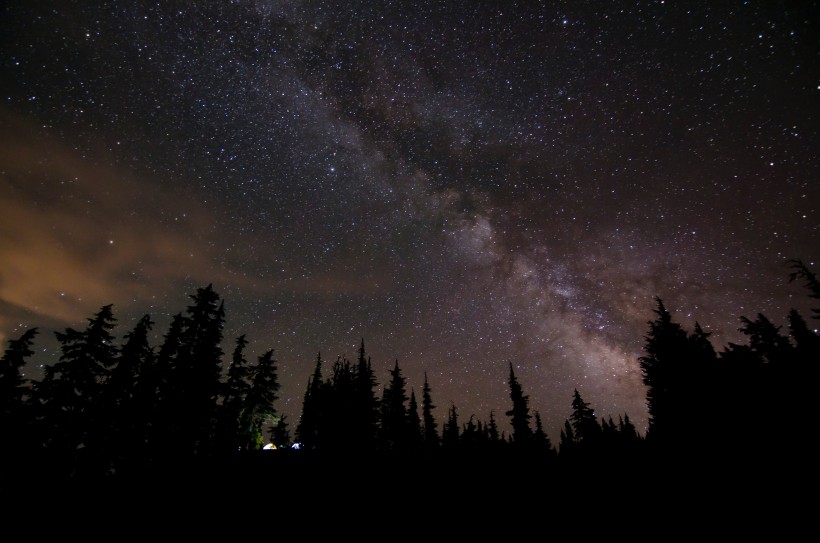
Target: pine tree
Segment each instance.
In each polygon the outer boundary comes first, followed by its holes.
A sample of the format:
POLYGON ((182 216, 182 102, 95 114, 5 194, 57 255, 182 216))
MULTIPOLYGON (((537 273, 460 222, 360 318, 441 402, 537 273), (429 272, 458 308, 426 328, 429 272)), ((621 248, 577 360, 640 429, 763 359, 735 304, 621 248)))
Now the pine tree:
POLYGON ((219 432, 217 438, 220 450, 225 454, 231 454, 241 449, 244 443, 240 443, 240 421, 246 398, 250 388, 251 370, 244 354, 248 341, 244 334, 236 338, 236 342, 222 395, 222 402, 219 411, 219 432))
POLYGON ((425 447, 428 452, 433 451, 438 449, 440 445, 440 440, 436 421, 433 412, 435 406, 432 400, 431 389, 428 381, 427 372, 424 372, 424 382, 422 392, 422 413, 423 427, 425 447))
POLYGON ((409 434, 407 412, 406 380, 402 374, 397 360, 394 367, 390 372, 391 377, 388 385, 384 388, 381 403, 381 440, 383 450, 401 452, 406 451, 409 443, 409 434))
POLYGON ((144 461, 151 417, 155 410, 155 398, 157 386, 155 375, 155 353, 149 343, 148 335, 154 324, 149 315, 144 315, 137 323, 132 331, 124 336, 125 343, 121 348, 117 364, 111 371, 109 380, 104 390, 105 410, 108 416, 107 444, 108 454, 113 460, 117 471, 139 467, 144 461))
POLYGON ((322 438, 322 447, 324 452, 333 454, 338 457, 352 455, 357 446, 356 440, 358 436, 354 432, 354 427, 351 423, 357 407, 357 391, 355 370, 350 360, 340 355, 332 366, 331 375, 324 385, 320 394, 321 404, 320 431, 322 438))
POLYGON ((560 433, 559 448, 558 453, 561 458, 574 458, 577 442, 572 426, 569 419, 565 419, 563 427, 560 433))
POLYGON ((369 451, 375 450, 379 429, 380 408, 379 401, 376 395, 377 382, 369 359, 366 355, 364 339, 362 338, 358 354, 358 358, 354 373, 353 392, 354 396, 353 410, 350 419, 352 439, 358 448, 369 451))
POLYGON ((509 366, 509 379, 510 395, 512 403, 512 408, 505 413, 510 417, 512 429, 512 433, 511 438, 513 443, 522 446, 529 444, 532 436, 532 430, 530 426, 531 415, 529 409, 529 397, 523 394, 523 390, 521 386, 518 382, 514 372, 512 363, 510 361, 509 366))
POLYGON ((570 419, 576 444, 585 445, 586 450, 596 447, 599 443, 602 430, 595 413, 588 402, 584 401, 576 388, 573 393, 572 406, 572 411, 570 419))
POLYGON ((241 419, 242 423, 240 438, 240 442, 245 450, 252 451, 259 450, 264 444, 263 427, 277 414, 274 404, 278 397, 279 388, 277 362, 273 355, 273 350, 269 350, 262 355, 258 357, 258 363, 251 371, 251 384, 247 394, 241 419))
POLYGON ((501 442, 501 438, 495 417, 494 411, 490 410, 489 419, 487 427, 488 438, 491 443, 497 443, 501 442))
POLYGON ((83 475, 104 473, 108 468, 104 453, 108 417, 103 400, 103 390, 112 368, 116 363, 118 350, 111 332, 116 324, 111 305, 105 305, 89 320, 86 329, 81 331, 70 328, 54 333, 61 346, 61 355, 57 363, 45 366, 43 379, 35 384, 34 391, 39 405, 42 427, 37 430, 42 432, 46 447, 64 462, 83 475))
POLYGON ((285 415, 281 415, 273 418, 277 421, 276 423, 270 427, 269 431, 271 444, 272 442, 277 449, 288 449, 291 445, 291 439, 285 415))
POLYGON ((546 460, 556 454, 551 441, 543 426, 543 425, 539 411, 534 411, 535 425, 535 429, 532 437, 535 455, 543 456, 546 460))
POLYGON ((647 404, 649 419, 647 439, 670 451, 677 449, 673 442, 679 445, 682 441, 692 437, 687 428, 687 416, 686 411, 692 391, 687 389, 686 384, 689 380, 687 373, 687 365, 690 342, 687 334, 679 324, 675 323, 660 298, 656 298, 656 320, 649 322, 649 332, 645 338, 644 355, 639 359, 644 383, 647 387, 647 404))
MULTIPOLYGON (((800 259, 793 259, 788 262, 793 271, 790 275, 789 282, 792 282, 798 279, 803 279, 805 287, 808 289, 810 298, 820 300, 820 281, 812 270, 800 259)), ((816 308, 812 308, 813 318, 820 319, 820 307, 816 308)))
POLYGON ((322 405, 321 394, 323 387, 322 362, 321 353, 318 353, 314 370, 308 382, 303 400, 301 415, 296 430, 296 441, 301 449, 315 452, 319 448, 320 438, 321 409, 322 405))
POLYGON ((442 431, 441 442, 441 447, 450 451, 454 451, 459 449, 460 436, 460 432, 457 409, 456 405, 453 403, 448 411, 448 416, 442 431))
POLYGON ((189 296, 193 303, 187 307, 185 315, 174 319, 160 352, 161 369, 164 375, 161 420, 161 440, 157 448, 164 456, 173 457, 209 456, 214 453, 217 445, 214 440, 218 421, 218 401, 222 386, 222 360, 223 352, 221 346, 225 316, 224 303, 210 284, 189 296))
POLYGON ((180 313, 176 313, 172 318, 159 349, 153 373, 153 378, 156 395, 154 402, 155 407, 151 417, 147 447, 149 451, 148 458, 154 462, 164 457, 168 457, 174 445, 180 398, 180 394, 177 390, 182 384, 178 376, 180 361, 183 349, 182 341, 186 318, 180 313))
POLYGON ((408 450, 416 452, 421 452, 424 441, 424 436, 421 419, 419 414, 417 402, 414 391, 411 387, 411 390, 407 414, 408 440, 408 450))
MULTIPOLYGON (((10 429, 10 423, 20 419, 25 411, 25 405, 31 392, 28 380, 23 377, 22 369, 26 364, 28 358, 34 354, 32 347, 34 339, 39 332, 37 328, 29 328, 19 338, 8 340, 8 346, 0 362, 0 435, 5 436, 10 429)), ((12 442, 4 439, 7 444, 12 442)))
POLYGON ((22 370, 33 353, 32 347, 34 339, 39 332, 37 328, 30 328, 17 338, 8 340, 8 345, 0 362, 0 441, 3 445, 0 449, 0 487, 6 488, 5 483, 12 478, 29 476, 30 468, 38 467, 31 461, 33 450, 34 414, 30 406, 31 386, 29 382, 23 375, 22 370))

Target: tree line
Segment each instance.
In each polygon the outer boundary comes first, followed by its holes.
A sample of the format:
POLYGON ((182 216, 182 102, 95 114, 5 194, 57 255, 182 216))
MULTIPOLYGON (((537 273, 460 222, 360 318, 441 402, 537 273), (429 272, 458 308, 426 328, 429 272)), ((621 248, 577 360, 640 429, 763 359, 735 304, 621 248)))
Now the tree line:
MULTIPOLYGON (((0 484, 11 485, 35 479, 59 483, 135 478, 205 466, 214 474, 224 465, 265 470, 303 466, 314 469, 340 462, 372 467, 389 462, 431 465, 527 466, 550 474, 567 465, 577 470, 603 464, 649 470, 658 465, 701 465, 751 460, 767 462, 806 459, 815 451, 812 424, 820 338, 796 309, 789 312, 786 332, 762 314, 740 318, 747 344, 728 344, 718 352, 699 322, 688 332, 658 298, 638 363, 647 389, 648 428, 642 436, 625 412, 617 417, 599 417, 576 389, 571 393, 571 411, 556 440, 548 436, 510 362, 508 367, 509 405, 503 412, 512 430, 500 432, 494 410, 484 421, 473 415, 464 421, 454 403, 439 421, 426 371, 419 398, 407 382, 397 360, 384 386, 379 386, 362 338, 356 361, 340 357, 330 364, 318 354, 304 394, 300 417, 292 426, 276 409, 280 386, 273 349, 249 360, 245 334, 234 339, 229 356, 223 351, 224 302, 211 285, 197 289, 185 311, 174 315, 160 345, 152 346, 148 339, 155 323, 147 314, 118 343, 113 334, 117 322, 111 305, 102 306, 82 330, 68 328, 55 334, 60 346, 59 361, 45 366, 42 379, 24 379, 23 369, 33 353, 38 328, 31 328, 9 342, 0 362, 0 434, 2 441, 0 484)), ((820 285, 815 274, 800 260, 792 260, 789 281, 802 280, 812 299, 820 299, 820 285)), ((820 319, 820 309, 812 309, 812 319, 820 319)))

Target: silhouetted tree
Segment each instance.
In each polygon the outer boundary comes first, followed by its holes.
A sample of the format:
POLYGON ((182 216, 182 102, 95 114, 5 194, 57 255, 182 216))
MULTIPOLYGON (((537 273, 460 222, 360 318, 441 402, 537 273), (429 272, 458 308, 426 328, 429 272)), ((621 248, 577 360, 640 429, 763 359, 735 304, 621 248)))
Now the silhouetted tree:
POLYGON ((273 443, 277 449, 286 449, 290 447, 291 443, 291 439, 285 415, 279 415, 281 416, 275 417, 276 423, 269 428, 270 442, 273 443))
POLYGON ((219 429, 217 438, 218 448, 223 454, 233 454, 240 450, 246 443, 241 443, 240 434, 241 418, 248 393, 250 389, 251 370, 244 354, 248 341, 244 334, 236 338, 236 342, 226 380, 223 389, 221 406, 219 410, 219 429))
POLYGON ((401 372, 398 361, 396 361, 394 367, 390 372, 391 377, 388 385, 384 388, 381 403, 381 439, 383 449, 387 451, 406 451, 410 438, 406 403, 408 399, 406 392, 406 381, 401 372))
POLYGON ((159 446, 166 454, 187 456, 192 455, 204 457, 213 454, 219 394, 222 388, 222 350, 221 346, 225 316, 224 303, 210 284, 190 296, 193 303, 188 306, 185 316, 172 322, 172 328, 166 338, 166 343, 160 351, 161 362, 171 364, 162 370, 167 376, 162 404, 163 442, 159 446))
POLYGON ((457 409, 455 404, 453 403, 448 411, 448 417, 444 424, 441 437, 441 447, 450 451, 456 450, 459 448, 460 432, 457 409))
POLYGON ((563 427, 560 433, 559 447, 558 451, 560 458, 570 458, 573 456, 576 449, 577 441, 571 424, 569 419, 565 419, 563 427))
POLYGON ((512 432, 511 438, 513 443, 524 446, 530 442, 532 435, 532 430, 530 426, 531 415, 529 409, 529 397, 523 394, 523 390, 515 375, 512 363, 510 361, 509 366, 509 377, 508 382, 510 389, 510 396, 512 404, 512 408, 505 413, 510 417, 512 432))
POLYGON ((601 437, 602 429, 598 421, 594 410, 589 403, 584 401, 577 389, 574 389, 573 398, 571 404, 572 408, 572 412, 570 416, 570 421, 572 425, 573 433, 576 443, 583 445, 588 449, 597 446, 601 437))
POLYGON ((502 440, 493 411, 491 409, 489 416, 489 418, 487 426, 488 438, 491 443, 500 443, 502 440))
MULTIPOLYGON (((809 291, 809 297, 815 299, 820 300, 820 280, 818 280, 816 274, 800 259, 793 259, 789 261, 790 266, 793 270, 789 277, 789 283, 798 279, 804 280, 804 285, 809 291)), ((813 318, 820 319, 820 307, 816 308, 812 308, 813 318)))
POLYGON ((278 397, 278 392, 280 385, 278 381, 277 362, 273 355, 273 350, 269 350, 259 357, 257 365, 251 368, 251 384, 247 394, 241 418, 242 423, 240 437, 240 442, 245 450, 252 451, 261 449, 264 444, 263 427, 277 413, 274 404, 278 397))
MULTIPOLYGON (((34 339, 39 332, 37 328, 29 328, 19 338, 8 340, 8 345, 0 362, 0 435, 9 436, 8 432, 15 426, 18 421, 25 419, 25 405, 31 392, 29 381, 23 377, 22 369, 26 364, 28 358, 34 354, 32 347, 34 339)), ((2 440, 6 443, 12 443, 7 436, 2 440)))
POLYGON ((435 406, 432 400, 431 388, 428 382, 427 372, 424 372, 424 378, 422 404, 422 414, 424 438, 425 447, 427 451, 436 450, 440 447, 440 439, 438 433, 437 424, 433 412, 435 406))
POLYGON ((33 427, 34 419, 30 404, 31 384, 23 375, 22 370, 33 353, 32 347, 34 339, 39 332, 37 328, 30 328, 15 339, 9 339, 6 349, 0 363, 0 444, 0 466, 0 488, 8 478, 27 475, 32 465, 28 463, 32 455, 33 427))
POLYGON ((357 446, 356 440, 358 436, 351 432, 352 420, 356 412, 356 402, 357 394, 355 370, 349 359, 339 356, 331 368, 331 374, 324 384, 320 393, 320 408, 319 429, 322 451, 337 456, 343 455, 348 456, 353 454, 357 446))
POLYGON ((61 355, 59 361, 44 368, 44 378, 35 385, 34 390, 40 409, 42 426, 38 429, 45 441, 44 446, 53 453, 55 467, 64 462, 70 466, 69 471, 83 475, 91 473, 102 476, 108 468, 104 461, 105 418, 103 399, 103 386, 108 378, 111 367, 116 364, 117 351, 111 331, 115 326, 116 320, 113 315, 112 305, 105 305, 89 320, 86 329, 81 331, 70 328, 54 333, 61 346, 61 355))
POLYGON ((137 323, 133 329, 124 336, 125 342, 121 348, 117 364, 112 370, 104 391, 104 412, 109 417, 105 426, 107 449, 115 470, 131 470, 144 467, 150 426, 155 409, 156 380, 155 375, 155 353, 149 342, 148 336, 154 324, 149 315, 144 315, 137 323))
POLYGON ((424 435, 421 420, 418 409, 418 405, 414 391, 411 387, 411 390, 407 413, 408 437, 408 450, 418 453, 421 453, 424 442, 424 435))
POLYGON ((172 318, 159 349, 155 366, 154 376, 156 391, 155 407, 149 431, 148 448, 148 460, 153 463, 171 455, 170 451, 173 446, 174 434, 176 426, 177 408, 179 396, 175 389, 180 386, 176 373, 177 363, 183 349, 182 341, 186 318, 180 313, 176 313, 172 318))
POLYGON ((370 451, 375 450, 379 431, 380 407, 379 400, 376 395, 377 381, 371 365, 370 359, 366 355, 364 339, 362 338, 359 350, 354 379, 354 410, 352 414, 350 424, 354 442, 359 449, 370 451))
POLYGON ((547 461, 556 455, 556 452, 548 435, 544 429, 540 414, 537 410, 534 414, 535 422, 535 429, 532 437, 534 454, 538 457, 542 457, 543 461, 547 461))
POLYGON ((687 389, 687 383, 692 382, 687 373, 693 370, 686 365, 691 362, 689 337, 681 325, 673 321, 660 298, 656 298, 656 320, 649 322, 649 332, 645 338, 644 355, 639 358, 644 383, 647 387, 647 405, 649 417, 647 440, 663 448, 668 452, 679 450, 684 441, 689 445, 694 437, 687 425, 690 421, 687 412, 691 399, 696 397, 696 391, 687 389))
POLYGON ((321 395, 323 387, 322 364, 321 352, 317 356, 313 373, 308 382, 303 400, 301 413, 296 430, 296 441, 303 450, 310 451, 316 451, 319 447, 320 439, 319 435, 322 404, 321 395))

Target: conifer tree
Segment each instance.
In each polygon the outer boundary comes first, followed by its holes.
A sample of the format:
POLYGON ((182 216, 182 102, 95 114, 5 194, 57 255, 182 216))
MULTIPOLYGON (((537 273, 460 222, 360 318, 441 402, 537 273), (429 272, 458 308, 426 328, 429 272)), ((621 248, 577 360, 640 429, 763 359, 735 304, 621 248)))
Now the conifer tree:
POLYGON ((275 417, 276 423, 270 427, 269 431, 271 444, 272 442, 277 449, 285 449, 291 446, 291 441, 290 434, 285 414, 279 416, 275 417))
POLYGON ((114 468, 118 470, 135 468, 144 463, 146 452, 146 445, 152 415, 155 409, 156 382, 155 377, 155 353, 149 342, 148 335, 154 324, 149 315, 144 315, 137 323, 132 331, 128 332, 124 337, 125 342, 121 348, 117 364, 111 371, 109 380, 104 390, 105 412, 107 416, 106 431, 107 454, 115 464, 114 468))
POLYGON ((424 437, 421 419, 418 409, 418 405, 414 391, 411 387, 411 390, 407 413, 408 439, 408 449, 417 452, 421 452, 424 441, 424 437))
POLYGON ((354 397, 353 412, 350 419, 352 439, 358 448, 370 451, 375 450, 379 429, 380 410, 379 400, 376 395, 377 382, 372 368, 370 359, 366 355, 364 339, 362 338, 358 354, 358 358, 354 373, 354 387, 353 391, 354 397))
POLYGON ((241 449, 244 443, 240 443, 240 420, 250 386, 251 370, 245 357, 244 352, 248 342, 244 334, 236 338, 235 348, 232 354, 232 359, 222 393, 222 402, 219 411, 219 430, 217 439, 220 450, 226 454, 230 454, 241 449))
POLYGON ((512 408, 505 413, 510 418, 512 429, 511 439, 514 444, 525 445, 530 442, 532 435, 532 430, 530 426, 530 422, 531 416, 529 408, 529 397, 523 394, 523 390, 515 375, 512 363, 510 361, 509 366, 509 377, 508 382, 510 389, 510 395, 512 404, 512 408))
POLYGON ((535 429, 532 437, 534 448, 534 452, 538 455, 543 455, 545 459, 555 455, 555 451, 551 441, 543 426, 542 420, 539 412, 535 410, 534 415, 535 429))
POLYGON ((407 408, 406 381, 396 360, 394 367, 390 372, 390 378, 388 385, 384 388, 381 403, 381 439, 383 450, 403 452, 407 449, 410 440, 409 435, 407 408))
POLYGON ((213 453, 216 445, 214 441, 218 412, 218 401, 222 386, 222 352, 221 344, 225 319, 224 303, 210 284, 189 296, 192 301, 183 317, 175 318, 160 352, 161 363, 170 363, 170 367, 162 369, 167 375, 163 400, 163 429, 164 441, 160 446, 164 453, 173 456, 208 456, 213 453))
POLYGON ((323 451, 337 456, 344 455, 351 455, 357 446, 356 440, 358 436, 353 432, 351 423, 357 407, 357 391, 355 370, 350 360, 340 355, 332 366, 331 375, 326 381, 320 394, 321 406, 320 429, 323 451))
POLYGON ((242 416, 242 427, 240 437, 244 450, 252 451, 261 449, 264 443, 263 429, 266 423, 277 414, 274 404, 278 397, 279 388, 277 362, 273 355, 273 350, 269 350, 259 357, 257 365, 251 369, 251 384, 244 405, 242 416))
MULTIPOLYGON (((793 271, 790 275, 789 282, 799 279, 804 280, 804 286, 808 289, 810 298, 820 300, 820 281, 812 270, 800 259, 793 259, 788 262, 793 271)), ((812 308, 813 318, 820 319, 820 307, 812 308)))
POLYGON ((321 395, 323 387, 322 360, 321 353, 318 353, 313 373, 309 379, 303 400, 301 414, 297 425, 295 437, 299 447, 307 451, 315 451, 319 448, 322 400, 321 395))
POLYGON ((8 345, 0 362, 0 434, 5 436, 10 429, 10 424, 23 418, 24 407, 31 392, 29 381, 23 377, 22 369, 26 364, 28 358, 34 354, 32 347, 35 336, 39 333, 37 328, 29 328, 19 338, 8 340, 8 345))
POLYGON ((649 333, 645 336, 644 355, 639 359, 644 383, 647 387, 647 404, 649 419, 647 439, 671 451, 677 448, 671 442, 692 438, 687 428, 687 410, 689 395, 692 391, 687 389, 687 366, 690 342, 687 334, 680 325, 674 321, 660 298, 656 298, 656 320, 649 322, 649 333))
POLYGON ((570 418, 572 426, 575 442, 581 445, 586 445, 587 449, 598 445, 602 430, 595 413, 588 402, 584 401, 576 388, 573 393, 572 406, 572 412, 570 418))
POLYGON ((488 439, 491 444, 498 444, 502 442, 502 438, 499 432, 496 419, 493 411, 491 409, 487 426, 487 431, 488 439))
POLYGON ((178 363, 183 349, 182 340, 185 324, 185 318, 180 312, 173 316, 159 348, 153 378, 156 391, 155 408, 152 414, 147 446, 149 450, 148 457, 152 462, 168 456, 174 445, 174 439, 178 408, 179 396, 177 389, 180 385, 178 375, 178 363))
POLYGON ((565 419, 563 427, 560 433, 559 448, 558 452, 560 457, 565 458, 573 458, 576 449, 577 441, 572 426, 569 419, 565 419))
POLYGON ((28 474, 33 440, 34 414, 30 407, 31 384, 23 375, 22 370, 33 353, 32 347, 34 339, 39 332, 37 328, 29 328, 17 338, 8 340, 8 345, 0 362, 0 441, 3 445, 0 449, 0 487, 4 487, 6 480, 19 474, 28 474))
POLYGON ((456 405, 453 403, 448 411, 448 416, 443 428, 441 438, 441 446, 449 451, 455 450, 459 448, 460 436, 460 432, 457 409, 456 405))
POLYGON ((424 382, 422 392, 422 414, 425 448, 429 451, 438 449, 440 444, 440 440, 436 421, 433 412, 435 406, 432 400, 431 388, 428 381, 427 372, 424 372, 424 382))
POLYGON ((44 427, 38 429, 44 433, 45 446, 63 461, 70 464, 81 472, 99 472, 106 469, 101 458, 105 433, 103 395, 103 387, 116 360, 118 350, 111 332, 116 324, 111 305, 105 305, 89 320, 87 327, 81 331, 70 328, 54 333, 61 346, 61 353, 58 363, 45 366, 43 379, 34 386, 44 427))

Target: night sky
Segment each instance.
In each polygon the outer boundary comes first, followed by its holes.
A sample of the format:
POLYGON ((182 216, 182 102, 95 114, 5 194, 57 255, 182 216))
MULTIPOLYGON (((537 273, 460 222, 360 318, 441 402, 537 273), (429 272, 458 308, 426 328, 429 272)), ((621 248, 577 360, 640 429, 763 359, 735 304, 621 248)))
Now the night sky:
POLYGON ((79 327, 104 305, 113 304, 118 340, 147 312, 154 318, 157 346, 173 314, 184 311, 196 289, 211 283, 226 303, 225 361, 238 335, 247 333, 249 361, 274 348, 281 387, 276 407, 295 430, 308 377, 320 351, 327 371, 340 354, 354 360, 363 337, 381 391, 396 360, 419 400, 426 371, 440 425, 454 404, 461 423, 494 415, 501 428, 508 429, 509 363, 555 444, 576 388, 601 417, 629 415, 642 434, 646 427, 645 393, 638 362, 657 296, 689 331, 697 319, 720 351, 729 341, 746 343, 739 317, 763 314, 787 331, 787 311, 795 307, 809 321, 811 301, 802 285, 789 282, 788 259, 799 258, 820 272, 820 107, 820 13, 817 2, 727 1, 418 2, 360 1, 108 2, 11 0, 0 9, 0 341, 39 326, 36 361, 25 367, 30 377, 59 355, 53 331, 79 327))

